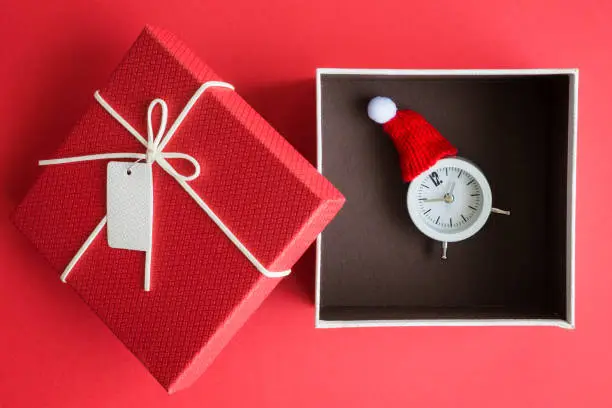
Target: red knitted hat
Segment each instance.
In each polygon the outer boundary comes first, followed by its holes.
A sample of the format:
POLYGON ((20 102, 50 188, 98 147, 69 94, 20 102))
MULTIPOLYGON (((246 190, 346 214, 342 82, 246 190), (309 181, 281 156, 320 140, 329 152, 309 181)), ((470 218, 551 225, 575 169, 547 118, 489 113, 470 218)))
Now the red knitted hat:
POLYGON ((383 125, 383 129, 389 134, 400 156, 400 164, 403 178, 405 182, 409 182, 434 165, 440 159, 457 154, 457 149, 418 113, 408 110, 398 110, 395 104, 391 99, 384 97, 376 97, 371 100, 368 106, 368 114, 371 119, 383 125))

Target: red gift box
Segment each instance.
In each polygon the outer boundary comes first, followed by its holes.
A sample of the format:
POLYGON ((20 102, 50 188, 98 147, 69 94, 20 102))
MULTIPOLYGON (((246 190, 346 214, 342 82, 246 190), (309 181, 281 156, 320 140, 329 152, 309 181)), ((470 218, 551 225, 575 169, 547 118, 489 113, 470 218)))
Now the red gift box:
MULTIPOLYGON (((105 228, 85 251, 67 278, 68 283, 170 393, 186 387, 197 378, 280 280, 264 276, 174 178, 153 162, 154 213, 151 275, 152 289, 147 293, 142 286, 145 257, 143 252, 109 248, 105 228)), ((282 271, 290 268, 341 208, 345 199, 330 183, 234 91, 211 87, 200 96, 164 151, 188 153, 201 164, 201 175, 188 183, 265 269, 272 271, 282 271)), ((15 213, 14 222, 58 271, 62 272, 106 213, 106 172, 108 159, 46 167, 15 213)), ((173 123, 183 108, 204 82, 221 80, 172 34, 156 28, 147 27, 138 38, 99 95, 141 135, 147 135, 147 108, 153 99, 160 98, 168 104, 168 124, 173 123)), ((95 100, 53 157, 62 158, 102 153, 145 152, 144 146, 95 100)), ((168 159, 180 173, 190 174, 189 163, 168 159)))

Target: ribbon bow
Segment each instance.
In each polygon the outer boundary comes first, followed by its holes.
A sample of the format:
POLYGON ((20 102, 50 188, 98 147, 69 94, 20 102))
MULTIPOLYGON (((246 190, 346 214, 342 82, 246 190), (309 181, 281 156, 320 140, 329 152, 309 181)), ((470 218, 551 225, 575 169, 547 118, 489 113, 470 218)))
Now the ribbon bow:
MULTIPOLYGON (((224 82, 210 81, 201 85, 188 102, 170 128, 166 131, 168 116, 168 107, 164 99, 154 99, 149 105, 147 113, 147 140, 132 126, 96 91, 94 96, 98 103, 118 122, 146 148, 146 153, 106 153, 45 160, 39 161, 39 165, 43 166, 96 160, 117 159, 134 159, 138 162, 145 160, 148 164, 157 163, 168 174, 174 178, 178 183, 182 187, 255 267, 261 273, 267 277, 276 278, 287 276, 291 270, 276 272, 268 271, 192 188, 187 182, 197 178, 200 173, 200 166, 197 160, 189 154, 163 151, 201 95, 210 87, 220 87, 234 90, 233 86, 224 82), (194 166, 194 172, 190 175, 186 176, 180 173, 169 163, 167 159, 183 159, 188 161, 194 166), (161 119, 159 128, 155 136, 153 131, 152 116, 158 104, 161 109, 161 119)), ((64 270, 60 279, 65 282, 73 268, 106 224, 107 220, 106 215, 99 223, 89 236, 64 270)), ((146 251, 144 285, 144 291, 150 291, 150 283, 152 250, 146 251)))

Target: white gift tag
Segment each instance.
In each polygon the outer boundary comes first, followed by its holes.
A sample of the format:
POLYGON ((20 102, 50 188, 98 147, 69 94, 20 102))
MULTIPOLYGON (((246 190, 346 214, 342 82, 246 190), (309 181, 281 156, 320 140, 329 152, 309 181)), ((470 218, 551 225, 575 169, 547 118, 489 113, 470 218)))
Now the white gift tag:
POLYGON ((113 248, 147 251, 151 249, 152 235, 153 207, 153 194, 152 165, 145 163, 123 162, 109 162, 107 168, 107 229, 108 245, 113 248))

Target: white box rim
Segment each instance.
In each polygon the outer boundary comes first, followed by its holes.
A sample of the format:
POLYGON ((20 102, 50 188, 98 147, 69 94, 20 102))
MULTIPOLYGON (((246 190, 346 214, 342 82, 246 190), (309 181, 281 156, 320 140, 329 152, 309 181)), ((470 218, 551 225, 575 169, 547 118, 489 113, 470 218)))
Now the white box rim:
POLYGON ((381 327, 444 326, 552 326, 575 330, 575 223, 577 144, 578 122, 578 88, 579 68, 515 69, 369 69, 347 68, 316 68, 317 144, 317 169, 322 175, 322 131, 321 108, 321 75, 406 76, 519 76, 542 75, 570 75, 570 96, 569 107, 570 111, 568 128, 571 133, 568 137, 568 181, 570 185, 567 192, 568 196, 567 257, 567 319, 461 319, 379 320, 328 321, 320 319, 320 286, 322 233, 316 239, 315 328, 381 327))

